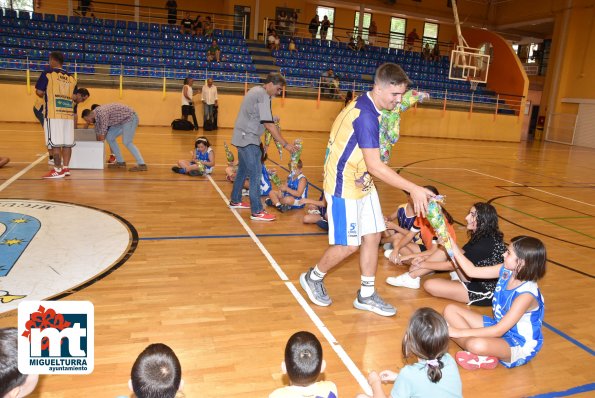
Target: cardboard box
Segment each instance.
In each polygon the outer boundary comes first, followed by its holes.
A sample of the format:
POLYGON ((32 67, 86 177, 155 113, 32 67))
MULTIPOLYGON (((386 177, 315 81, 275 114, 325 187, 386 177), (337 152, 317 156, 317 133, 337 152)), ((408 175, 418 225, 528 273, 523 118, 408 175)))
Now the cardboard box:
POLYGON ((72 157, 69 165, 71 169, 104 169, 105 163, 105 145, 103 141, 97 141, 96 135, 94 129, 75 129, 74 132, 76 145, 72 149, 72 157))

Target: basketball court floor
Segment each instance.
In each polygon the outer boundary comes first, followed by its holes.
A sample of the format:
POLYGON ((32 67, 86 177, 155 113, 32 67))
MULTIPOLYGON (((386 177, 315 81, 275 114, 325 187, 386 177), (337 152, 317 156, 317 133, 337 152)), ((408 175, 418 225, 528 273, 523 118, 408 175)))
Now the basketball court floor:
MULTIPOLYGON (((119 170, 72 170, 72 176, 59 180, 41 180, 48 168, 40 125, 0 123, 0 155, 11 157, 11 163, 0 170, 0 246, 23 245, 22 255, 0 270, 0 328, 17 325, 16 305, 23 299, 91 300, 95 309, 95 370, 88 376, 43 376, 33 397, 128 397, 127 383, 134 358, 150 343, 161 342, 173 347, 182 362, 185 397, 264 397, 287 382, 279 370, 288 336, 299 330, 312 331, 322 342, 327 366, 326 379, 336 382, 341 397, 351 397, 362 391, 368 371, 402 368, 401 342, 410 314, 424 305, 441 311, 450 301, 430 297, 425 291, 391 287, 383 280, 406 271, 404 267, 389 264, 380 251, 376 286, 383 297, 398 308, 396 317, 387 318, 354 309, 352 303, 359 285, 358 256, 352 256, 327 276, 326 286, 334 303, 325 309, 311 305, 299 286, 298 276, 316 263, 327 246, 326 234, 315 226, 301 224, 302 211, 279 214, 276 222, 260 223, 249 220, 249 211, 228 209, 231 184, 225 180, 224 141, 230 142, 231 130, 224 129, 206 134, 215 149, 217 165, 212 177, 190 177, 170 172, 177 159, 188 157, 195 137, 193 132, 172 132, 168 128, 140 127, 134 140, 148 164, 149 172, 135 173, 119 170), (7 233, 9 222, 26 216, 39 220, 36 231, 27 230, 20 240, 7 233)), ((464 217, 474 202, 487 201, 496 206, 506 241, 522 233, 543 239, 548 251, 547 275, 539 284, 546 301, 544 349, 528 365, 510 370, 501 366, 491 371, 461 371, 465 397, 593 396, 595 389, 594 277, 595 239, 595 150, 548 143, 507 143, 402 137, 394 150, 390 165, 418 184, 433 184, 447 197, 446 207, 455 219, 458 242, 465 243, 464 217)), ((303 138, 304 172, 311 184, 309 197, 318 198, 322 184, 322 166, 328 133, 283 132, 288 139, 303 138)), ((377 182, 385 215, 405 200, 402 192, 377 182)), ((272 146, 269 164, 285 178, 288 155, 280 159, 272 146)), ((450 352, 454 355, 458 348, 451 342, 450 352)), ((122 147, 128 162, 133 159, 122 147)), ((490 309, 474 309, 488 314, 490 309)))

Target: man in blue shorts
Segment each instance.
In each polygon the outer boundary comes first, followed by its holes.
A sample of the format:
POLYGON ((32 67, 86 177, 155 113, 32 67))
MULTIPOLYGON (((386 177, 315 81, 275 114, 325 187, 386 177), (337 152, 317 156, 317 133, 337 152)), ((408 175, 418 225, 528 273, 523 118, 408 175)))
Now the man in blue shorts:
POLYGON ((332 302, 325 289, 323 279, 327 272, 360 248, 361 287, 353 304, 355 308, 370 311, 383 316, 394 316, 397 310, 381 298, 375 290, 375 277, 378 260, 378 248, 381 236, 386 227, 372 175, 392 186, 410 193, 417 214, 425 214, 428 200, 433 194, 425 189, 405 179, 381 161, 379 138, 381 111, 392 110, 399 105, 410 81, 404 71, 396 64, 387 63, 380 66, 376 71, 373 89, 349 104, 337 117, 331 129, 324 167, 324 191, 327 207, 330 247, 326 250, 318 264, 300 276, 300 284, 314 304, 328 307, 332 302))

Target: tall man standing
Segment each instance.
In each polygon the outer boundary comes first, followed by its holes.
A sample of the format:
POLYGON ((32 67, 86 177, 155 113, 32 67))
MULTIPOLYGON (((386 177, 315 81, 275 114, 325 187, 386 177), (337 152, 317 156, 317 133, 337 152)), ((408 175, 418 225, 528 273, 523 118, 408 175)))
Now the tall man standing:
POLYGON ((64 57, 61 52, 55 51, 50 53, 49 60, 49 68, 42 72, 35 86, 37 96, 44 100, 44 128, 46 139, 46 146, 51 149, 54 161, 54 168, 44 175, 44 179, 52 179, 63 178, 70 175, 69 164, 74 143, 74 91, 77 83, 75 78, 63 69, 64 57))
POLYGON ((283 87, 286 83, 284 77, 278 73, 270 73, 265 80, 263 85, 251 88, 245 96, 235 123, 232 139, 232 144, 238 148, 238 168, 231 195, 230 208, 251 209, 251 219, 258 221, 274 221, 276 217, 264 211, 260 197, 260 184, 262 173, 261 153, 260 146, 261 138, 266 128, 270 131, 274 139, 281 143, 284 148, 291 153, 296 151, 295 147, 284 139, 274 122, 272 112, 271 99, 281 93, 283 87), (249 194, 250 205, 241 202, 243 185, 246 178, 250 180, 249 194))
POLYGON ((201 96, 204 112, 204 126, 205 130, 212 130, 216 128, 214 116, 215 107, 219 106, 218 105, 218 98, 217 87, 213 83, 213 79, 209 78, 204 86, 203 85, 201 96))
POLYGON ((380 298, 375 289, 375 277, 378 260, 378 248, 382 232, 386 228, 372 175, 392 186, 410 193, 416 213, 425 213, 431 192, 405 179, 381 161, 379 136, 382 111, 395 109, 400 103, 410 81, 404 71, 396 64, 387 63, 380 66, 376 71, 373 89, 348 105, 337 117, 331 129, 324 167, 324 193, 327 204, 330 245, 318 263, 300 276, 300 284, 314 304, 328 307, 332 302, 325 289, 323 279, 329 270, 360 249, 361 286, 353 303, 355 308, 374 312, 383 316, 394 316, 397 309, 380 298))

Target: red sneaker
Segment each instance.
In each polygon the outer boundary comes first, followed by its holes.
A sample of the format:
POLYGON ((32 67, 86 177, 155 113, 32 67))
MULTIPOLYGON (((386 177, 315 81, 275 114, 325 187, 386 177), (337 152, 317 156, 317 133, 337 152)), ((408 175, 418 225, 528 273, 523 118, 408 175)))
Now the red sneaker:
POLYGON ((108 164, 114 164, 116 162, 116 158, 112 153, 107 161, 108 164))
POLYGON ((250 218, 253 220, 260 221, 272 221, 277 220, 275 216, 266 212, 267 211, 262 210, 261 212, 254 214, 252 214, 250 218))
POLYGON ((62 170, 62 174, 63 172, 64 176, 69 176, 71 175, 70 170, 69 168, 65 167, 62 170))
POLYGON ((460 351, 455 354, 456 361, 461 367, 467 370, 486 369, 494 369, 498 364, 498 358, 491 356, 479 356, 475 354, 471 353, 467 351, 460 351))
POLYGON ((53 179, 64 178, 65 176, 66 175, 62 172, 64 171, 58 171, 54 169, 53 169, 46 174, 42 176, 42 178, 47 179, 53 179))
POLYGON ((250 209, 250 205, 242 202, 234 202, 230 201, 229 203, 229 207, 231 208, 238 209, 250 209))

